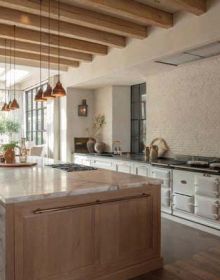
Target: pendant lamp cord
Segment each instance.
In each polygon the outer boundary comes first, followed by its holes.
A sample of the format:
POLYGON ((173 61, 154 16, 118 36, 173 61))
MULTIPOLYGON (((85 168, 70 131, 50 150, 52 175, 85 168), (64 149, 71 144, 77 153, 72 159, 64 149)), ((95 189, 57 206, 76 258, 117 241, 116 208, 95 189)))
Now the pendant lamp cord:
POLYGON ((6 104, 7 92, 7 81, 6 77, 7 67, 7 41, 5 38, 5 102, 6 104))
MULTIPOLYGON (((11 88, 12 78, 12 43, 10 40, 10 86, 11 88)), ((11 90, 8 90, 8 103, 9 101, 9 91, 11 90)))
POLYGON ((14 100, 15 98, 15 92, 16 90, 15 85, 15 81, 16 67, 16 60, 15 56, 16 42, 16 25, 14 25, 14 100))
POLYGON ((49 37, 48 42, 49 40, 48 44, 49 42, 48 47, 48 83, 50 83, 50 48, 51 32, 50 33, 51 25, 50 21, 51 13, 51 0, 49 0, 49 4, 48 17, 48 25, 49 33, 48 37, 49 35, 48 39, 49 37))
POLYGON ((42 75, 42 0, 40 0, 40 87, 41 89, 42 75))
POLYGON ((58 0, 58 79, 60 82, 60 0, 58 0))

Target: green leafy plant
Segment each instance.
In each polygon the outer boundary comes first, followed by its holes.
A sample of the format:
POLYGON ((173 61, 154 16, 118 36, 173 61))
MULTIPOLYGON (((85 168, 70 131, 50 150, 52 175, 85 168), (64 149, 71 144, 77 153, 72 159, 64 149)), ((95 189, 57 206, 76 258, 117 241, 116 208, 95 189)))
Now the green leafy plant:
POLYGON ((5 124, 6 132, 11 133, 18 133, 20 128, 20 124, 17 122, 9 120, 5 120, 5 124))
POLYGON ((99 114, 96 116, 95 115, 93 126, 91 130, 91 132, 89 128, 86 129, 86 130, 89 136, 90 137, 94 138, 98 137, 106 123, 105 119, 105 115, 99 114))
POLYGON ((14 121, 6 119, 0 119, 0 134, 11 133, 18 133, 20 129, 20 125, 19 122, 14 121))
POLYGON ((0 120, 0 134, 4 134, 6 131, 5 122, 2 120, 0 120))
POLYGON ((1 146, 1 150, 4 152, 8 150, 9 149, 13 149, 17 147, 18 147, 17 142, 10 142, 12 143, 4 144, 1 146))

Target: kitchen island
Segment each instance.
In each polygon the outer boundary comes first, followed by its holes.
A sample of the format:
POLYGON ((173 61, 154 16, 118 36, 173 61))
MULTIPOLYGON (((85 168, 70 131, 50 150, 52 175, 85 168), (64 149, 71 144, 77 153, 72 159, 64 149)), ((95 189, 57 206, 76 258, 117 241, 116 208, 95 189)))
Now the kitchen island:
POLYGON ((100 169, 87 171, 67 172, 46 166, 44 161, 38 166, 31 168, 0 168, 0 280, 7 280, 96 280, 111 280, 128 279, 162 267, 162 261, 160 249, 160 187, 161 181, 139 176, 124 174, 100 169))

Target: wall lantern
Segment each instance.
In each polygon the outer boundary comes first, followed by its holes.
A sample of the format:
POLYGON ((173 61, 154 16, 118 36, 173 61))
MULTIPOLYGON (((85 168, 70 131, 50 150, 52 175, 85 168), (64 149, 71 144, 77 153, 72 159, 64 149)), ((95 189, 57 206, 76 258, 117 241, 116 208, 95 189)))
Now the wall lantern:
POLYGON ((88 106, 85 99, 83 99, 82 102, 82 104, 78 106, 78 116, 87 117, 88 115, 88 106))

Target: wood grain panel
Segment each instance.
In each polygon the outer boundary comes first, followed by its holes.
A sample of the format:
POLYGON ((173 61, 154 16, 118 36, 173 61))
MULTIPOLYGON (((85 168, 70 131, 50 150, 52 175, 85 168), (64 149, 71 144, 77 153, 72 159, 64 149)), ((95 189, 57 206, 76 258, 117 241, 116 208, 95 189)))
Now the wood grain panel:
MULTIPOLYGON (((145 38, 147 35, 147 30, 145 26, 139 25, 129 21, 95 12, 87 9, 83 9, 79 7, 62 3, 61 10, 61 19, 62 21, 80 25, 86 27, 92 28, 121 35, 126 36, 137 38, 145 38)), ((39 16, 39 1, 17 0, 11 0, 3 1, 5 0, 0 0, 0 6, 34 14, 39 16)), ((52 1, 51 10, 51 16, 55 18, 57 17, 58 8, 57 1, 52 1)), ((48 16, 48 0, 43 0, 42 15, 48 16)))
MULTIPOLYGON (((65 49, 81 51, 82 52, 97 54, 103 55, 107 54, 108 50, 108 47, 100 44, 85 41, 72 38, 69 38, 61 36, 60 39, 60 47, 65 49)), ((16 38, 18 41, 29 42, 33 42, 39 44, 40 42, 40 32, 23 28, 16 27, 16 38)), ((14 27, 12 26, 7 25, 3 24, 0 24, 0 35, 2 38, 6 38, 13 39, 14 35, 14 27)), ((51 34, 50 39, 50 45, 54 47, 57 47, 59 37, 56 35, 51 34)), ((42 33, 42 44, 47 46, 49 41, 49 34, 47 33, 42 33)))
MULTIPOLYGON (((92 42, 96 42, 104 44, 109 46, 116 47, 124 47, 126 44, 125 37, 114 34, 107 32, 96 30, 91 28, 85 27, 78 25, 65 22, 60 22, 60 32, 62 36, 73 38, 78 38, 84 40, 84 39, 92 42)), ((0 10, 0 22, 4 24, 4 23, 9 24, 16 24, 17 26, 39 31, 40 28, 39 23, 39 16, 23 12, 24 11, 19 11, 2 7, 0 10)), ((52 18, 50 21, 50 33, 57 35, 58 31, 58 20, 52 18)), ((42 32, 49 32, 49 19, 46 17, 42 17, 42 32)))

